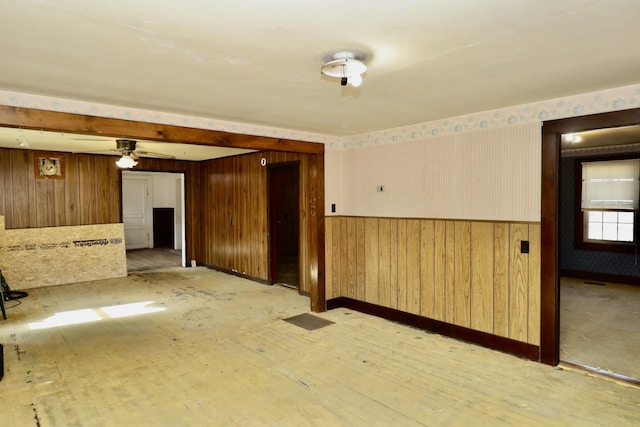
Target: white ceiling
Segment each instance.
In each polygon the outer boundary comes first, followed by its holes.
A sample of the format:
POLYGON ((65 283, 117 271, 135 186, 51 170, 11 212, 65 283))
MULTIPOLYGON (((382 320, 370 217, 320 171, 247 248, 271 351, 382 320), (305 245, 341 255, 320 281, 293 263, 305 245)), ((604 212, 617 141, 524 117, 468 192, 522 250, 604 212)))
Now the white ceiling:
POLYGON ((210 0, 122 0, 100 1, 74 0, 0 0, 0 89, 197 116, 339 136, 350 135, 631 84, 640 82, 640 59, 637 44, 640 39, 640 0, 373 0, 365 1, 323 0, 220 1, 210 0), (319 75, 323 59, 329 52, 353 48, 367 53, 368 68, 361 88, 342 88, 338 82, 319 75))

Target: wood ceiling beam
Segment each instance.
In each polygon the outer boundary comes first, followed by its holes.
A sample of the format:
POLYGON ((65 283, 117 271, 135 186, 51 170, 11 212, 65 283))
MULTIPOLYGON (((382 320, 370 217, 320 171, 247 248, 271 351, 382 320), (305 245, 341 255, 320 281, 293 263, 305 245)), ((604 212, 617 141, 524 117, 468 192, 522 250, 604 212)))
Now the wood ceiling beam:
POLYGON ((0 106, 0 126, 87 135, 95 135, 119 138, 138 139, 171 143, 180 143, 224 147, 245 149, 283 151, 313 154, 324 154, 324 144, 276 138, 178 126, 78 114, 9 106, 0 106))

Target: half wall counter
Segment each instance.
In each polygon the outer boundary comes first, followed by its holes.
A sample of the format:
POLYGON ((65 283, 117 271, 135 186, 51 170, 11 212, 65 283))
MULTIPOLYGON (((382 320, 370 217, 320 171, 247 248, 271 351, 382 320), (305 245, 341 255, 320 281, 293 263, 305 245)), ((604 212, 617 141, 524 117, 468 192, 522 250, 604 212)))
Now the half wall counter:
POLYGON ((12 289, 19 290, 127 276, 127 270, 124 234, 124 227, 122 223, 94 225, 18 229, 5 230, 4 217, 0 216, 0 269, 12 289))

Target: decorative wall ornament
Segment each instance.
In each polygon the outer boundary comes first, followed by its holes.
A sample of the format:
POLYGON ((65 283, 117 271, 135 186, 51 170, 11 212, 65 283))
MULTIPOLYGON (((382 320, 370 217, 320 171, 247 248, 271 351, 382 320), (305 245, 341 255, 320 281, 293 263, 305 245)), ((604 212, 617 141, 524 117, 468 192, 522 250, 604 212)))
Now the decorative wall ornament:
POLYGON ((39 179, 64 179, 64 157, 57 154, 37 153, 35 159, 35 177, 39 179))

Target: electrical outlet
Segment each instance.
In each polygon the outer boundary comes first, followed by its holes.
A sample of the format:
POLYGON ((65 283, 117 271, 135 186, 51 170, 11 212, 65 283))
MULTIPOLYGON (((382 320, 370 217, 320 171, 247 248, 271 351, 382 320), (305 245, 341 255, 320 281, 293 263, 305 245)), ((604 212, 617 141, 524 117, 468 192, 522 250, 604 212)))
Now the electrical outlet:
POLYGON ((521 242, 521 253, 526 254, 528 254, 530 248, 529 241, 524 240, 522 241, 521 242))

